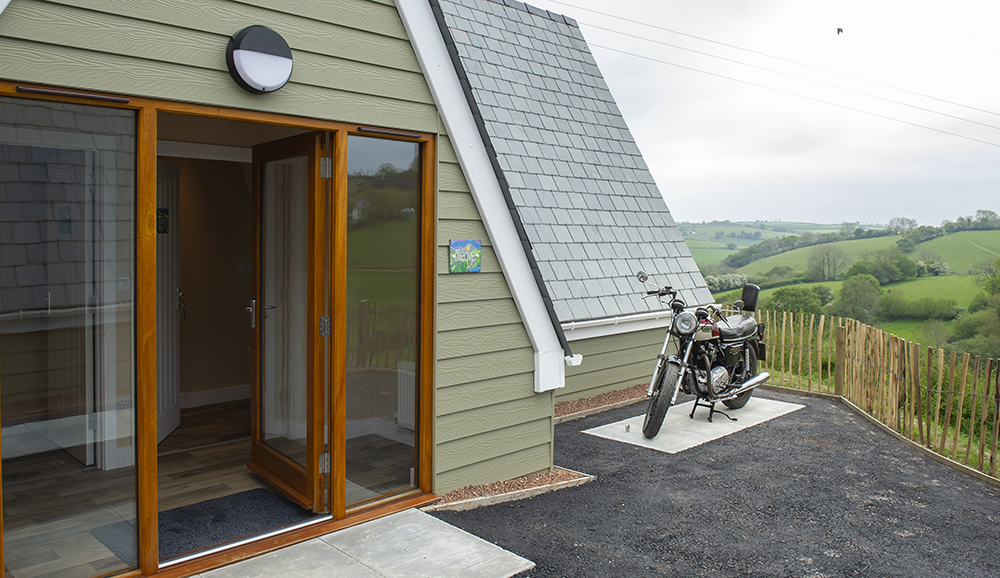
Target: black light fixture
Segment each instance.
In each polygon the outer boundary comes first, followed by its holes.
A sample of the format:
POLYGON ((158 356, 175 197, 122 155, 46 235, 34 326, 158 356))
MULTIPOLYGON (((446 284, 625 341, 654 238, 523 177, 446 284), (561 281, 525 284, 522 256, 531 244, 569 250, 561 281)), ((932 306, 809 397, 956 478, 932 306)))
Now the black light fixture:
POLYGON ((276 91, 286 84, 291 75, 293 64, 291 51, 286 41, 276 32, 262 25, 253 25, 238 31, 229 41, 226 54, 227 64, 230 73, 236 82, 244 89, 256 93, 267 93, 276 91))

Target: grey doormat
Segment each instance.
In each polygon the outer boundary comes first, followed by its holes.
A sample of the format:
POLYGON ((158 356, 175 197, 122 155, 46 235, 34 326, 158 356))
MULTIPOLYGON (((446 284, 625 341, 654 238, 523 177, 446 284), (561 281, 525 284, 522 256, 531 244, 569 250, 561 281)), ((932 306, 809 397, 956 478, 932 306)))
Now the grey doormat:
MULTIPOLYGON (((159 558, 163 560, 296 522, 310 517, 313 513, 266 489, 254 489, 166 511, 159 514, 159 558)), ((110 524, 92 529, 91 534, 123 561, 131 565, 137 564, 136 547, 136 531, 133 520, 110 524)))

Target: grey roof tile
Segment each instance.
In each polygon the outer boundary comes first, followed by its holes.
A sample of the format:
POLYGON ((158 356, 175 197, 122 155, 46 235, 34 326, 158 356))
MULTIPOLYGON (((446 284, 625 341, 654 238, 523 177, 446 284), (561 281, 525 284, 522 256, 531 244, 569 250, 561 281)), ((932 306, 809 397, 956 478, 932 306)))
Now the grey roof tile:
POLYGON ((567 298, 576 298, 583 297, 587 293, 583 282, 577 279, 572 279, 567 282, 567 298))
POLYGON ((605 311, 599 299, 600 298, 585 298, 583 303, 586 307, 589 314, 589 318, 593 319, 606 317, 609 316, 605 311))
POLYGON ((566 262, 572 275, 572 279, 578 280, 589 279, 589 274, 583 261, 575 260, 566 262))
POLYGON ((630 277, 636 269, 666 268, 660 275, 677 274, 676 282, 683 285, 693 298, 711 299, 687 248, 575 21, 515 0, 431 0, 440 7, 458 52, 458 64, 465 72, 488 139, 488 148, 497 154, 501 181, 505 183, 558 318, 567 321, 643 312, 661 306, 638 299, 639 286, 630 277))
POLYGON ((574 319, 573 311, 572 311, 569 300, 557 300, 553 302, 553 307, 558 318, 562 320, 564 319, 569 320, 574 319))
POLYGON ((599 279, 601 287, 601 295, 617 295, 618 291, 613 279, 605 278, 599 279))
POLYGON ((622 312, 617 303, 616 299, 610 296, 600 297, 599 300, 607 316, 620 315, 622 312))

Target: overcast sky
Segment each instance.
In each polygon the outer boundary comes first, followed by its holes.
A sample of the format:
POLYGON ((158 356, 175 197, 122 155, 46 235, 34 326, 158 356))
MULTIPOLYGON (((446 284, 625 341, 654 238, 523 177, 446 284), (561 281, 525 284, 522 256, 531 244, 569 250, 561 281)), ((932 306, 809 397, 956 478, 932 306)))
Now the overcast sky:
POLYGON ((576 19, 674 216, 677 221, 774 219, 834 223, 845 221, 883 223, 898 215, 932 225, 986 208, 1000 212, 1000 148, 896 121, 903 121, 1000 145, 1000 3, 995 0, 751 0, 534 0, 529 3, 576 19), (746 49, 741 50, 594 13, 585 8, 746 49), (730 80, 609 50, 624 51, 742 81, 730 80), (729 59, 723 60, 661 44, 671 44, 729 59), (612 29, 651 40, 626 36, 600 28, 612 29))

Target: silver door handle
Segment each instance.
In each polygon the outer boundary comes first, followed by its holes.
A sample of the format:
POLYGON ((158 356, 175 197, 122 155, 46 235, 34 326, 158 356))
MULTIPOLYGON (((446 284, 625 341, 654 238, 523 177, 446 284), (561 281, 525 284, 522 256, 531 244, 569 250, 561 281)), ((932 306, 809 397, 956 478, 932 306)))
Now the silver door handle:
POLYGON ((256 299, 251 299, 251 305, 244 308, 244 309, 251 314, 251 327, 252 329, 256 327, 256 299))

